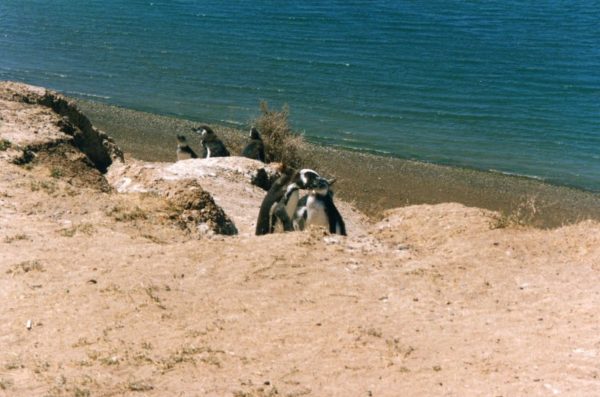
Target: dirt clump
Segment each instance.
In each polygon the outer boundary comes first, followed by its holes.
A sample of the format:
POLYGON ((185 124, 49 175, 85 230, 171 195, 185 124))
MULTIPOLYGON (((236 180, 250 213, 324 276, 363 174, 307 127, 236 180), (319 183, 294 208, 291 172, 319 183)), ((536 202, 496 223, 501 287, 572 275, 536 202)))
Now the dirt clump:
POLYGON ((111 192, 112 188, 103 175, 95 166, 88 157, 76 148, 68 143, 66 143, 56 146, 52 146, 39 151, 33 156, 30 162, 25 164, 26 167, 33 168, 43 168, 53 179, 62 180, 76 188, 88 188, 102 192, 111 192))
POLYGON ((231 220, 225 213, 222 208, 217 205, 211 195, 201 187, 197 181, 191 179, 170 184, 164 191, 167 199, 171 205, 172 211, 171 219, 174 219, 181 228, 191 233, 200 235, 213 234, 233 235, 237 234, 237 230, 234 224, 231 220))

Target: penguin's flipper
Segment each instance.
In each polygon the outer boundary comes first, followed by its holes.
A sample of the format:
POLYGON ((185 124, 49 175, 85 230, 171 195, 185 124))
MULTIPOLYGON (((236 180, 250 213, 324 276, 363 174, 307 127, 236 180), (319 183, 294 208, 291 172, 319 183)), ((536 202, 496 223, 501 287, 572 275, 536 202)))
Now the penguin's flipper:
POLYGON ((286 206, 282 203, 278 203, 275 208, 273 212, 273 214, 282 224, 284 232, 292 231, 294 230, 292 221, 288 215, 286 210, 286 206))

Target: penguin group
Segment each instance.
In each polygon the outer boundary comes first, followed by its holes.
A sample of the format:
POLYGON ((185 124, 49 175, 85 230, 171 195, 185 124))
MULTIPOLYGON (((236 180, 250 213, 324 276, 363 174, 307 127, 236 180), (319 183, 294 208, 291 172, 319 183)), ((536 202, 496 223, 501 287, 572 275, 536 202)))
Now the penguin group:
MULTIPOLYGON (((202 148, 202 154, 199 158, 227 157, 231 155, 223 142, 209 126, 192 127, 192 131, 200 136, 202 148)), ((258 130, 252 126, 250 133, 250 140, 242 151, 242 155, 245 157, 265 162, 265 153, 263 141, 258 130)), ((184 135, 177 135, 178 144, 176 153, 178 161, 199 157, 189 145, 184 135)))
MULTIPOLYGON (((280 170, 281 175, 271 186, 261 204, 255 230, 255 235, 263 235, 280 231, 286 232, 295 231, 301 231, 311 226, 318 226, 325 227, 331 234, 347 235, 344 221, 333 201, 333 192, 331 188, 336 179, 330 180, 320 176, 316 171, 309 169, 302 169, 298 171, 281 164, 280 170)), ((185 136, 177 134, 177 161, 195 158, 229 157, 230 153, 221 140, 209 126, 204 125, 199 127, 192 128, 193 132, 200 135, 202 148, 202 152, 199 157, 188 144, 185 136)), ((249 135, 250 139, 241 152, 243 156, 251 159, 266 162, 265 147, 260 134, 256 128, 252 127, 249 135)))
POLYGON ((287 170, 282 171, 282 176, 274 183, 263 200, 260 208, 255 231, 256 236, 282 231, 301 231, 310 226, 324 226, 331 234, 347 235, 344 221, 333 201, 333 193, 330 187, 336 180, 328 180, 320 176, 316 171, 309 169, 304 169, 297 171, 287 170), (304 196, 300 197, 301 189, 307 192, 304 196))

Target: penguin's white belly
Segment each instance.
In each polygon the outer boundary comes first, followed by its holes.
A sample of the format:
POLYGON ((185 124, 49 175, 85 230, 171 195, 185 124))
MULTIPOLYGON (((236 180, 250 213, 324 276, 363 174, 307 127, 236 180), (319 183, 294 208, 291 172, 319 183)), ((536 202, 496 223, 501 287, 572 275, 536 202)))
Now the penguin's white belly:
POLYGON ((329 221, 327 215, 325 211, 325 207, 322 201, 317 199, 313 196, 309 196, 307 200, 306 208, 307 214, 306 222, 306 226, 313 225, 317 226, 321 226, 329 228, 329 221))
POLYGON ((292 219, 297 208, 298 203, 299 199, 299 194, 298 190, 294 190, 290 195, 286 204, 286 212, 289 218, 292 219))

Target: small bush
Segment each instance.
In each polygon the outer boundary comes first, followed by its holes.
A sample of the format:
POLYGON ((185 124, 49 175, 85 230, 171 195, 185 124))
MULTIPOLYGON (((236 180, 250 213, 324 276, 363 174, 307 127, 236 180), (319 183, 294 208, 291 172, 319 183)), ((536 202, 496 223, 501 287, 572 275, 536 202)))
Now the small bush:
POLYGON ((280 111, 269 109, 267 102, 263 101, 260 104, 261 115, 254 120, 254 125, 259 131, 265 144, 265 154, 268 162, 281 162, 295 168, 301 168, 303 161, 300 154, 300 149, 304 142, 304 140, 302 136, 292 131, 288 121, 289 113, 289 107, 285 104, 280 111))

